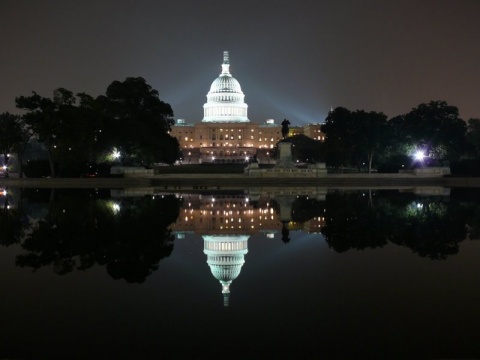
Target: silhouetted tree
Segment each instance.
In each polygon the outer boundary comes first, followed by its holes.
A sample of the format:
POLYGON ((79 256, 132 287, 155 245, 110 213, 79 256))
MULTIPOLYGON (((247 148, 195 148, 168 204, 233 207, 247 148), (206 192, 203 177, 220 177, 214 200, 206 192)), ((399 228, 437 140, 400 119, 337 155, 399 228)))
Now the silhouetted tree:
POLYGON ((387 120, 387 116, 382 113, 374 112, 366 112, 362 110, 357 110, 356 112, 352 113, 354 125, 356 129, 353 132, 353 137, 352 142, 360 158, 359 161, 363 163, 366 157, 368 172, 371 173, 374 156, 377 156, 383 152, 387 146, 390 140, 390 135, 388 131, 387 120))
POLYGON ((468 122, 466 138, 469 150, 472 156, 480 160, 480 119, 474 118, 468 119, 468 122))
POLYGON ((374 158, 384 151, 389 142, 389 133, 387 123, 387 117, 383 113, 371 112, 367 112, 360 110, 353 112, 345 108, 339 107, 330 112, 322 128, 322 132, 326 134, 325 146, 327 150, 327 165, 342 167, 346 165, 353 165, 359 167, 366 163, 368 172, 371 172, 374 158))
POLYGON ((325 162, 325 148, 323 142, 313 139, 302 134, 300 134, 289 138, 285 140, 292 143, 292 158, 299 161, 304 162, 325 162))
POLYGON ((25 123, 29 126, 33 133, 45 146, 48 154, 51 176, 55 178, 55 148, 57 144, 61 139, 63 135, 71 133, 72 129, 68 126, 69 122, 72 118, 73 108, 76 100, 74 94, 68 90, 63 88, 59 88, 54 91, 52 99, 42 97, 35 92, 30 96, 20 96, 15 99, 17 108, 28 111, 23 117, 25 123))
POLYGON ((413 152, 413 149, 418 148, 424 150, 431 158, 440 161, 449 161, 457 159, 461 156, 465 148, 466 123, 459 117, 458 108, 454 106, 449 105, 444 101, 432 101, 427 104, 423 103, 414 108, 408 113, 402 116, 396 117, 392 123, 398 139, 413 152))
POLYGON ((8 165, 10 158, 10 153, 18 149, 23 140, 21 117, 16 115, 11 114, 7 112, 0 114, 0 151, 3 156, 4 160, 5 170, 5 177, 9 177, 9 169, 8 165))
POLYGON ((140 163, 166 162, 172 164, 178 159, 179 149, 179 144, 177 139, 169 135, 171 127, 174 123, 172 109, 170 105, 160 100, 158 91, 153 89, 142 77, 129 77, 124 82, 114 81, 108 87, 105 96, 98 99, 105 104, 109 122, 106 128, 116 146, 123 154, 127 154, 133 161, 140 163))
POLYGON ((325 145, 327 151, 326 160, 327 165, 342 168, 351 163, 353 134, 352 133, 353 128, 352 115, 351 111, 342 107, 338 107, 330 112, 321 128, 321 131, 326 134, 325 145))

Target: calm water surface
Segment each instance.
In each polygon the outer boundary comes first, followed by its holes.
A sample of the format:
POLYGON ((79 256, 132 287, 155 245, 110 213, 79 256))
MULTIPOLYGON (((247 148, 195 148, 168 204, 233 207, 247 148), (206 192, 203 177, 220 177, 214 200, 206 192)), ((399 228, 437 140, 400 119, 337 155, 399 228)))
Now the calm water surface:
POLYGON ((137 357, 178 358, 269 358, 273 357, 300 358, 380 357, 387 358, 480 358, 479 324, 480 320, 480 191, 476 189, 443 189, 338 191, 261 191, 166 194, 150 189, 144 195, 115 190, 27 190, 7 189, 1 198, 0 247, 1 318, 0 358, 133 358, 137 357))

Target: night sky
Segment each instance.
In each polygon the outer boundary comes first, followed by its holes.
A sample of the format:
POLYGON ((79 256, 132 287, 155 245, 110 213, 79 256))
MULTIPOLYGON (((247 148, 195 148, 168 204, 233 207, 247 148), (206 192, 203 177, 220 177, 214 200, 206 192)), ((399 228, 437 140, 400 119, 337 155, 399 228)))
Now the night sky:
POLYGON ((190 122, 201 121, 207 93, 212 82, 221 73, 222 50, 230 50, 231 73, 241 84, 249 110, 249 119, 259 123, 271 118, 277 121, 287 118, 295 125, 323 121, 330 107, 343 106, 353 110, 360 109, 385 112, 389 117, 405 113, 422 102, 442 100, 459 107, 461 118, 480 117, 480 0, 357 1, 263 0, 220 1, 212 0, 88 0, 76 1, 54 0, 0 0, 0 111, 18 112, 13 101, 17 95, 29 95, 32 90, 51 98, 53 89, 63 87, 76 92, 86 92, 94 96, 103 94, 110 82, 132 76, 143 76, 151 86, 159 91, 160 98, 172 105, 176 118, 183 118, 190 122))

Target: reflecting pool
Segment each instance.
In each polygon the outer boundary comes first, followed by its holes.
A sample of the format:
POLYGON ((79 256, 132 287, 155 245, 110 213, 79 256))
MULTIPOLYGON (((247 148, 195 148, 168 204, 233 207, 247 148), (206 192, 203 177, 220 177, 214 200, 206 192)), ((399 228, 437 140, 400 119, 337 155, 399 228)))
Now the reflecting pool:
POLYGON ((273 357, 306 358, 382 357, 387 358, 480 358, 478 327, 480 320, 480 189, 457 189, 425 188, 382 190, 288 189, 250 189, 243 191, 199 191, 188 193, 173 193, 151 188, 131 190, 2 189, 0 193, 0 281, 2 285, 0 358, 132 358, 136 357, 179 358, 269 358, 273 357))

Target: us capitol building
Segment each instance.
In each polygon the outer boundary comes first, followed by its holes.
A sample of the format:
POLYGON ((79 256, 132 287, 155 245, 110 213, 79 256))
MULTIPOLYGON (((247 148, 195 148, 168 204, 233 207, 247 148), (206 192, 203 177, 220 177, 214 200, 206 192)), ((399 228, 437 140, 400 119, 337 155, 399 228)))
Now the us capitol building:
MULTIPOLYGON (((271 157, 271 153, 277 142, 282 139, 281 126, 272 119, 267 120, 262 124, 250 122, 248 115, 248 106, 244 100, 245 96, 238 81, 230 73, 229 51, 224 51, 223 55, 222 72, 213 82, 207 95, 207 101, 204 105, 204 116, 201 123, 187 123, 182 119, 178 119, 172 129, 170 134, 178 139, 183 155, 184 163, 239 163, 244 162, 255 156, 260 163, 269 163, 274 161, 271 157)), ((303 134, 316 140, 324 141, 324 135, 320 130, 321 124, 309 124, 302 127, 291 127, 289 136, 303 134)))

